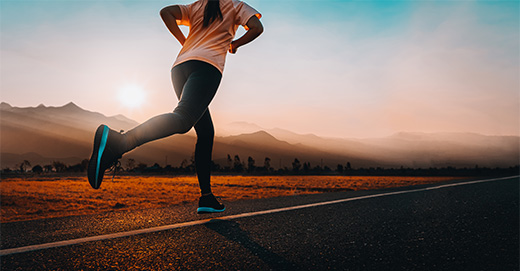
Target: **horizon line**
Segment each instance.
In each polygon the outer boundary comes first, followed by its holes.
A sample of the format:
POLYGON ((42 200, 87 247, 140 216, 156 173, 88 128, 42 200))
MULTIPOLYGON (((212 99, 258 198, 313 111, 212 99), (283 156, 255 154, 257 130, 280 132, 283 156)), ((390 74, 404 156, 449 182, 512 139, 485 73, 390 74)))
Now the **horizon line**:
MULTIPOLYGON (((372 139, 393 137, 401 134, 418 135, 416 134, 427 135, 452 134, 464 135, 463 134, 477 135, 491 137, 499 136, 500 137, 520 137, 520 134, 487 134, 470 131, 461 131, 457 132, 453 131, 437 131, 433 132, 429 131, 418 131, 404 130, 395 132, 385 136, 361 137, 339 136, 323 136, 311 132, 303 133, 295 132, 282 128, 277 127, 267 128, 260 126, 255 123, 242 120, 238 120, 230 122, 222 126, 227 126, 239 123, 244 123, 244 124, 257 126, 260 129, 252 132, 245 132, 237 134, 235 133, 231 133, 222 135, 216 135, 221 137, 253 134, 262 131, 266 132, 271 135, 273 135, 268 131, 277 129, 295 134, 301 136, 316 136, 323 139, 372 139)), ((73 101, 70 101, 62 105, 45 105, 43 102, 35 106, 17 106, 5 101, 0 101, 0 105, 6 105, 12 108, 23 109, 50 108, 63 108, 69 106, 74 106, 84 111, 94 113, 98 113, 108 118, 119 117, 123 117, 140 125, 141 122, 135 120, 123 114, 107 115, 101 112, 93 111, 83 108, 73 101)), ((2 106, 1 110, 4 110, 2 106)), ((218 134, 218 128, 216 133, 218 134)))

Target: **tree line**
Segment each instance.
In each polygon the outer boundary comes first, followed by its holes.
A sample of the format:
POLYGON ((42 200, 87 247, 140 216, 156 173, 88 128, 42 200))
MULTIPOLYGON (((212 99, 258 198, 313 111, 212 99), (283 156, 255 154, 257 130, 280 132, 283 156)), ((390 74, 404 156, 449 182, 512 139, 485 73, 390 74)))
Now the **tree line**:
POLYGON ((86 172, 89 160, 84 158, 80 163, 72 165, 68 165, 63 162, 59 161, 53 161, 52 163, 44 165, 43 166, 38 164, 33 166, 28 160, 24 160, 13 169, 7 167, 2 169, 2 173, 25 173, 30 172, 39 174, 44 173, 48 173, 55 172, 59 173, 64 172, 86 172))
MULTIPOLYGON (((270 157, 265 157, 261 165, 257 165, 255 159, 250 156, 244 161, 237 155, 232 156, 228 154, 224 165, 217 164, 212 161, 211 167, 214 174, 269 175, 331 175, 374 176, 378 175, 393 176, 457 176, 512 175, 518 174, 520 170, 519 166, 504 168, 498 168, 480 167, 476 165, 472 167, 457 168, 448 166, 448 167, 411 168, 402 166, 398 168, 366 167, 360 167, 354 168, 349 161, 344 164, 338 164, 333 168, 326 165, 316 165, 312 166, 310 162, 301 162, 297 157, 292 161, 290 167, 280 167, 276 169, 271 165, 272 161, 270 157)), ((167 174, 190 175, 196 173, 194 158, 193 156, 189 160, 185 158, 177 168, 170 165, 163 167, 157 163, 150 166, 145 163, 139 162, 131 158, 127 160, 124 165, 119 165, 118 170, 123 173, 134 174, 167 174)), ((68 165, 60 161, 53 161, 52 163, 44 165, 31 165, 30 161, 26 160, 22 161, 15 169, 6 168, 2 169, 2 174, 16 173, 25 173, 30 172, 35 174, 56 173, 77 173, 86 172, 89 160, 85 159, 78 164, 68 165)))

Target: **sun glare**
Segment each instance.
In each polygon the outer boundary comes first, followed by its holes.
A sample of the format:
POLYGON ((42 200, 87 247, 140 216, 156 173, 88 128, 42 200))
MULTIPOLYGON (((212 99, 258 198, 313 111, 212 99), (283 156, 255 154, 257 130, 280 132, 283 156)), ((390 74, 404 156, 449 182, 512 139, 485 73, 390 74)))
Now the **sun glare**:
POLYGON ((136 108, 140 107, 143 103, 146 97, 146 93, 144 89, 141 87, 137 85, 127 85, 120 88, 119 88, 117 96, 121 104, 126 107, 131 108, 136 108))

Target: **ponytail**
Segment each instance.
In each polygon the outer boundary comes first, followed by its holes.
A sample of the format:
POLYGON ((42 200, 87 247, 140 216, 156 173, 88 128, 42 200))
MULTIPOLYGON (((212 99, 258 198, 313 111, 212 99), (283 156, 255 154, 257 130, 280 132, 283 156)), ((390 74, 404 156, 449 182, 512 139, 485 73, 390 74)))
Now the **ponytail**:
POLYGON ((222 20, 223 16, 220 9, 220 5, 219 0, 208 0, 205 7, 203 23, 203 27, 207 27, 208 26, 214 21, 218 18, 218 19, 222 20))

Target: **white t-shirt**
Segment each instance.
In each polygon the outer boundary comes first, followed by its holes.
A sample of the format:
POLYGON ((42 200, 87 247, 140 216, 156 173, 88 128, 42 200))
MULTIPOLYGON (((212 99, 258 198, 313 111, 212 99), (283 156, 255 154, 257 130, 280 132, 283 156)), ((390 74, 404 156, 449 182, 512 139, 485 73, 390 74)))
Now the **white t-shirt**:
POLYGON ((243 26, 247 29, 246 23, 253 16, 261 17, 260 13, 246 3, 236 0, 220 0, 220 8, 223 16, 223 20, 215 19, 211 24, 204 28, 203 26, 204 10, 208 0, 200 0, 191 4, 185 5, 179 5, 182 15, 182 20, 177 20, 177 24, 189 26, 189 34, 173 66, 180 64, 189 60, 198 60, 206 62, 216 67, 222 73, 224 69, 226 56, 230 45, 235 36, 236 31, 239 25, 243 26))

